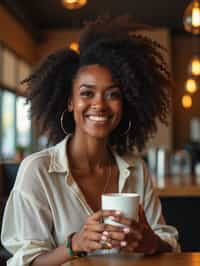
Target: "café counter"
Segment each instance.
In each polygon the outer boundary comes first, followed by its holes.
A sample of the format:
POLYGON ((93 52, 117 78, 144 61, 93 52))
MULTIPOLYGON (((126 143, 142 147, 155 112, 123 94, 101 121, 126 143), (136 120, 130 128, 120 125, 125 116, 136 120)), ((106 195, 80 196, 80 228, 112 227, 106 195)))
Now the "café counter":
POLYGON ((200 197, 200 177, 188 176, 167 176, 169 177, 160 178, 155 181, 156 193, 157 191, 158 196, 163 197, 200 197))

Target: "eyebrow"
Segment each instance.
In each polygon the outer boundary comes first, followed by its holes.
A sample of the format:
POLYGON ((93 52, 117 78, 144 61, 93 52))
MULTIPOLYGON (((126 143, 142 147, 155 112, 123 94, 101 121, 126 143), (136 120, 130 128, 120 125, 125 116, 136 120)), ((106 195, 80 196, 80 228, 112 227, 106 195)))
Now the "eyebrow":
MULTIPOLYGON (((86 84, 84 83, 80 85, 80 89, 81 87, 85 87, 91 89, 95 89, 96 86, 91 84, 86 84)), ((119 87, 119 84, 115 83, 116 84, 113 84, 107 87, 106 89, 110 89, 119 87)))

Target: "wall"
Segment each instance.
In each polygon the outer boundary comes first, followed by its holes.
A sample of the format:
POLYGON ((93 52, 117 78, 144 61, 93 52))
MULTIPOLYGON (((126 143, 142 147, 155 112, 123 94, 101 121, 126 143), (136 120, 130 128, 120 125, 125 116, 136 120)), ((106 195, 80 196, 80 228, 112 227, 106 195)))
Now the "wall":
POLYGON ((5 45, 14 50, 17 54, 23 58, 28 62, 32 64, 35 62, 36 58, 35 54, 36 50, 36 45, 34 41, 32 39, 31 34, 25 31, 22 25, 15 20, 7 11, 4 7, 0 5, 0 41, 2 41, 5 45))
MULTIPOLYGON (((184 109, 181 104, 181 99, 185 91, 184 84, 187 78, 187 71, 189 62, 193 54, 193 41, 191 35, 178 35, 173 37, 172 46, 172 57, 173 61, 172 65, 174 78, 175 82, 175 86, 173 93, 173 123, 174 127, 173 134, 174 147, 179 148, 183 147, 186 142, 188 141, 189 137, 189 131, 190 121, 193 116, 197 116, 200 117, 200 87, 199 89, 192 98, 193 100, 193 105, 191 109, 184 109)), ((200 40, 197 39, 198 43, 199 51, 200 53, 200 40)))
MULTIPOLYGON (((169 112, 168 121, 168 126, 167 126, 163 124, 158 121, 157 124, 157 130, 158 128, 156 135, 150 140, 148 145, 156 147, 161 146, 166 148, 169 150, 171 150, 173 146, 172 147, 173 139, 172 141, 173 122, 172 124, 173 118, 173 114, 169 112)), ((169 70, 171 70, 171 60, 172 62, 171 53, 171 36, 169 30, 164 28, 160 28, 150 32, 146 32, 145 34, 155 40, 168 50, 166 51, 168 52, 163 52, 163 56, 167 64, 168 64, 169 70)))
POLYGON ((45 34, 45 42, 44 42, 37 46, 36 55, 37 53, 37 60, 41 60, 47 56, 50 53, 58 49, 68 47, 71 42, 77 42, 79 38, 80 32, 81 31, 75 30, 77 31, 63 30, 53 30, 51 31, 47 31, 45 34))

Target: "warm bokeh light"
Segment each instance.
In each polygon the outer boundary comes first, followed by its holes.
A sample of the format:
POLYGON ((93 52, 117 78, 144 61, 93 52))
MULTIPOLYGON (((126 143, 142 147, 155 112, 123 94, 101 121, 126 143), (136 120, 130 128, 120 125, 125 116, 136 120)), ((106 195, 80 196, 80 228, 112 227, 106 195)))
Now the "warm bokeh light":
POLYGON ((200 76, 200 57, 194 56, 196 57, 193 57, 191 61, 189 66, 189 70, 190 74, 194 75, 195 76, 200 76))
POLYGON ((182 106, 185 108, 191 108, 192 106, 192 99, 190 95, 184 95, 182 98, 182 106))
POLYGON ((79 53, 79 46, 77 42, 72 42, 69 46, 69 48, 73 50, 78 53, 79 53))
POLYGON ((195 27, 200 27, 200 8, 198 7, 194 7, 192 11, 192 25, 195 27))
POLYGON ((188 79, 186 82, 185 87, 186 91, 190 93, 195 93, 197 90, 197 81, 196 83, 195 79, 188 79))
POLYGON ((78 9, 84 6, 85 4, 86 6, 87 0, 62 0, 62 2, 63 6, 67 8, 68 9, 72 10, 74 9, 78 9))
POLYGON ((185 30, 194 34, 199 34, 200 32, 200 0, 194 0, 189 4, 184 13, 183 23, 184 25, 185 30))

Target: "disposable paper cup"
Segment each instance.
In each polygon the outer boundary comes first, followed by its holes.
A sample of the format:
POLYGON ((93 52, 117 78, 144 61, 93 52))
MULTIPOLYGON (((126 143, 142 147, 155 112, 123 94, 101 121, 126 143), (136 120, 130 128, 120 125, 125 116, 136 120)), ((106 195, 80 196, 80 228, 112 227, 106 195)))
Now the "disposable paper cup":
MULTIPOLYGON (((103 194, 101 197, 102 210, 113 210, 120 211, 125 217, 138 221, 139 200, 140 198, 139 194, 135 193, 110 193, 106 194, 103 194)), ((109 217, 108 217, 104 219, 104 223, 114 225, 121 226, 125 226, 121 224, 114 221, 109 217)))

